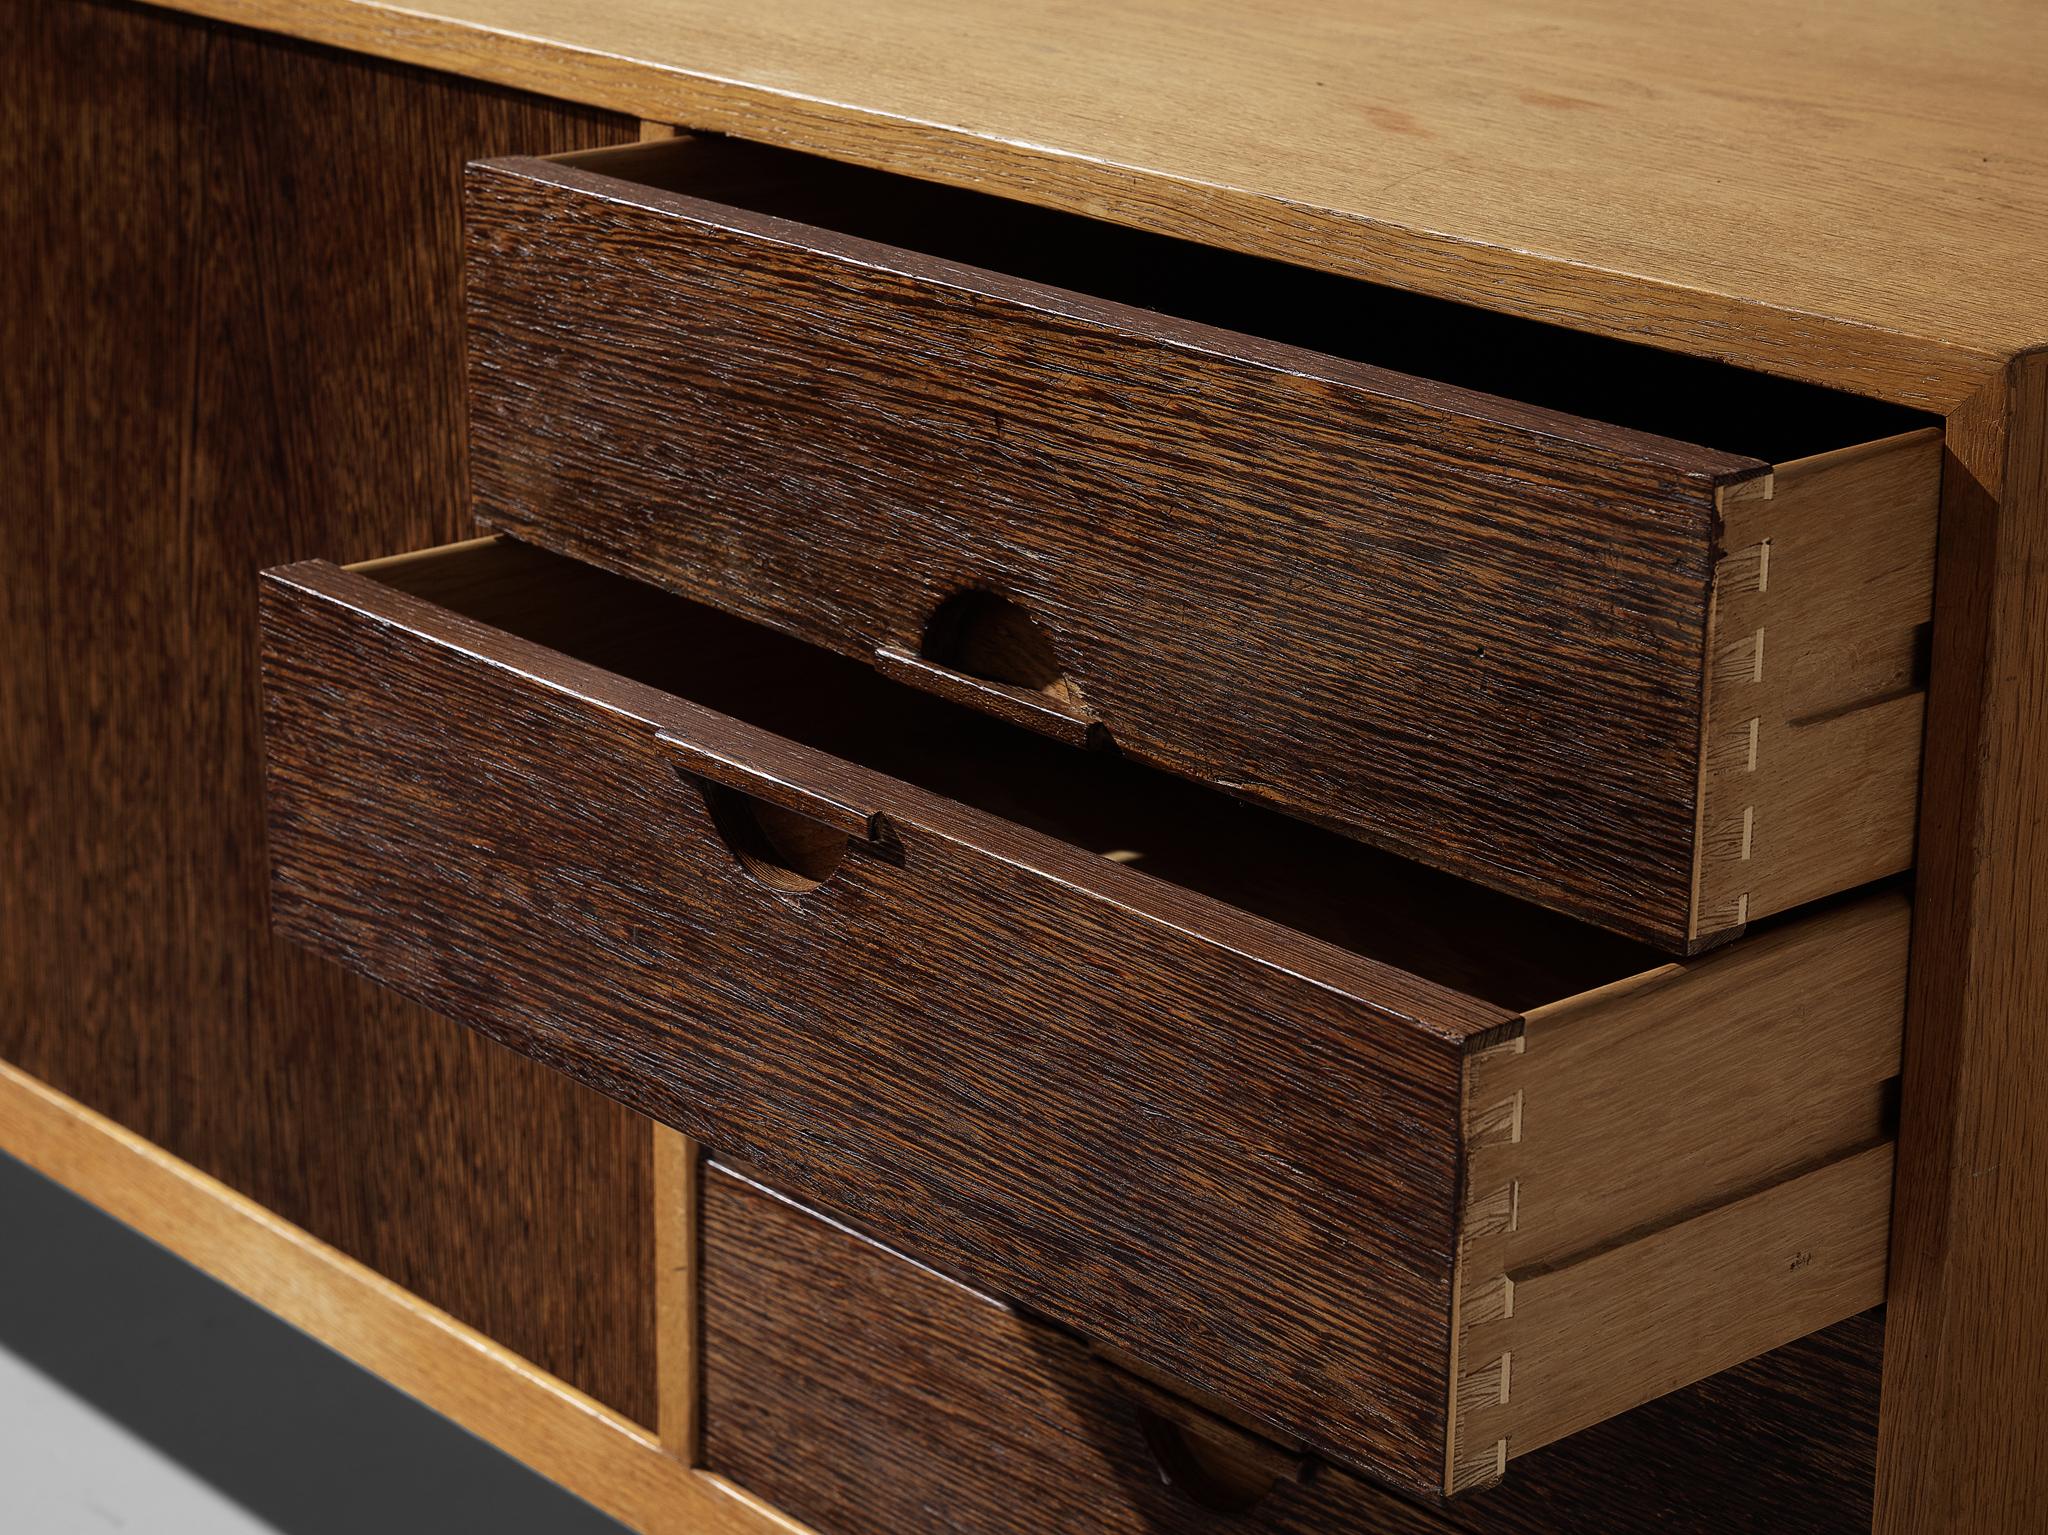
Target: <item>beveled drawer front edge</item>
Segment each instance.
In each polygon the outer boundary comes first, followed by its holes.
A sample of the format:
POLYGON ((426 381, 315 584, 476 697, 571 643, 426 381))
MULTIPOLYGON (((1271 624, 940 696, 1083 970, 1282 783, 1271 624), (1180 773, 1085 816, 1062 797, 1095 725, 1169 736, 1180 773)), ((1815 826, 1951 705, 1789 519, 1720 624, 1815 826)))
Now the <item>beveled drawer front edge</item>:
POLYGON ((1732 487, 1767 475, 1770 465, 1761 459, 1534 404, 1508 394, 1489 392, 1380 366, 1039 281, 720 200, 718 194, 673 190, 646 179, 649 168, 689 156, 702 144, 726 155, 770 157, 770 162, 807 159, 716 136, 680 135, 672 139, 543 156, 509 155, 470 163, 472 178, 505 176, 663 215, 879 273, 886 273, 1041 312, 1091 328, 1145 336, 1166 346, 1350 387, 1490 429, 1505 428, 1643 462, 1673 476, 1732 487))

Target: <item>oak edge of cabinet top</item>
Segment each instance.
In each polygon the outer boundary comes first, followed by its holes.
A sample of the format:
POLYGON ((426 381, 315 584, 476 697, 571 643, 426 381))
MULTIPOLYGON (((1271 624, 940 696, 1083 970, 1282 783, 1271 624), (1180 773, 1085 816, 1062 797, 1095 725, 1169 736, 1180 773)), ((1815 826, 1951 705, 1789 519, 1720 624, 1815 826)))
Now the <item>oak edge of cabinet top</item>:
POLYGON ((1641 340, 1941 411, 1968 397, 2011 359, 2048 343, 2048 8, 2033 0, 1729 0, 1683 9, 1623 0, 1134 0, 1016 4, 1016 0, 749 0, 424 0, 158 0, 177 9, 696 129, 722 131, 1629 339, 1641 340))

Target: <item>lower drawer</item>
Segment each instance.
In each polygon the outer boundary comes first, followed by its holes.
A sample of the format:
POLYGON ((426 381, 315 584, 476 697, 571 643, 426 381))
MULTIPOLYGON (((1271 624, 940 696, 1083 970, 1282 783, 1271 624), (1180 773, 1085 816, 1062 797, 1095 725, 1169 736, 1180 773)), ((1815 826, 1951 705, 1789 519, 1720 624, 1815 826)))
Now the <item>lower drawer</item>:
POLYGON ((701 1181, 704 1464, 827 1535, 1040 1535, 1048 1531, 1141 1535, 1227 1530, 1246 1535, 1426 1535, 1430 1532, 1715 1535, 1842 1535, 1866 1529, 1875 1421, 1874 1318, 1857 1318, 1826 1338, 1789 1348, 1539 1456, 1510 1483, 1442 1509, 1421 1508, 1258 1436, 1102 1361, 1077 1337, 1025 1317, 818 1216, 731 1171, 712 1165, 701 1181))
POLYGON ((864 1230, 1225 1402, 1271 1433, 1420 1494, 1463 1491, 1501 1477, 1509 1459, 1864 1309, 1882 1299, 1889 1187, 1888 1084, 1898 1071, 1908 908, 1897 890, 1861 896, 1682 964, 1162 775, 1012 731, 783 637, 511 542, 486 542, 351 572, 313 564, 270 574, 263 597, 272 914, 279 930, 734 1157, 864 1230))

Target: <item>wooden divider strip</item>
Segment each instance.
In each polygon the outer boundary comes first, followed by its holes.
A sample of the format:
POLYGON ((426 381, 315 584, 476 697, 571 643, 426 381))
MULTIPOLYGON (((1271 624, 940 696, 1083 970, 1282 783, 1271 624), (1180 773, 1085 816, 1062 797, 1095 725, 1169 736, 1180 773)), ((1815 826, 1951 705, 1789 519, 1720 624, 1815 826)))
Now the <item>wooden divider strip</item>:
POLYGON ((701 1462, 699 1274, 697 1254, 700 1153, 695 1142, 659 1123, 652 1125, 653 1155, 657 1400, 660 1440, 663 1450, 686 1465, 695 1466, 701 1462))
POLYGON ((645 1535, 805 1535, 804 1528, 717 1477, 690 1469, 646 1431, 254 1202, 6 1063, 0 1061, 0 1147, 226 1285, 645 1535))

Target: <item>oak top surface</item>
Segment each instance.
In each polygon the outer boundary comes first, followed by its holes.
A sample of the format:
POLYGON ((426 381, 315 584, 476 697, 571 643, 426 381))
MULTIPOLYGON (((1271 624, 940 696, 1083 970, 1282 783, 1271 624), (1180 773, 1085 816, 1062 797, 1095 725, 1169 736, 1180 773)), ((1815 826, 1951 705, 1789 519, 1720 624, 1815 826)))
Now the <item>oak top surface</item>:
POLYGON ((185 0, 177 6, 659 119, 744 134, 1598 330, 1640 337, 1933 404, 1957 399, 2000 360, 2048 341, 2048 6, 2033 0, 1719 0, 1711 5, 1562 0, 831 0, 442 0, 403 7, 364 0, 185 0))

